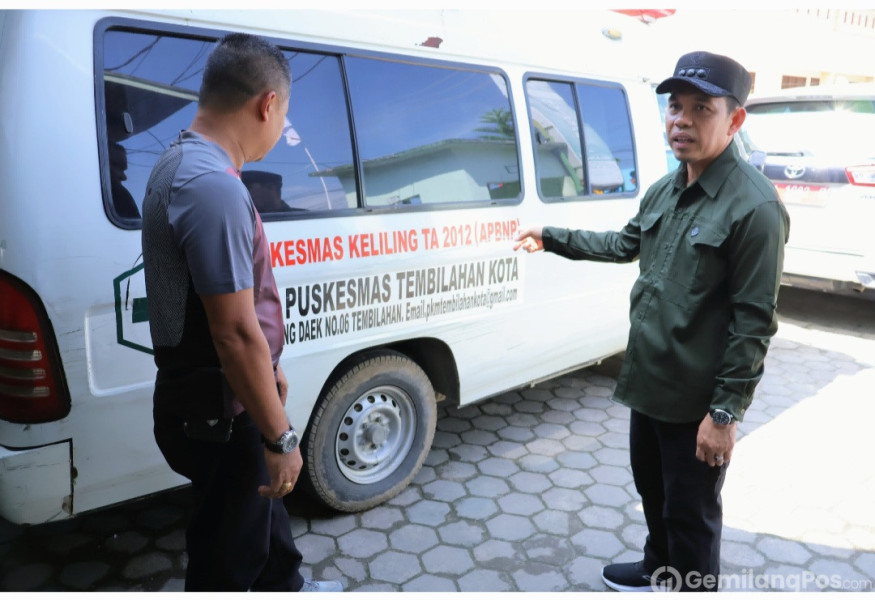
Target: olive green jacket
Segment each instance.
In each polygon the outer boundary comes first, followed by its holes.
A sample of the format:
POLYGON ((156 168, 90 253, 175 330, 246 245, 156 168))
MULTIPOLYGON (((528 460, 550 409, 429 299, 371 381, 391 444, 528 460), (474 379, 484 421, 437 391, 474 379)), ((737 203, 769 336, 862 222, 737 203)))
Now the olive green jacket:
POLYGON ((702 420, 710 408, 722 408, 741 421, 761 378, 770 338, 777 332, 776 305, 782 271, 785 244, 789 234, 789 217, 772 184, 765 176, 741 158, 732 143, 691 186, 686 187, 686 165, 658 180, 644 195, 638 213, 618 232, 594 232, 551 227, 543 228, 544 249, 567 258, 617 262, 640 261, 640 274, 631 291, 630 329, 625 358, 613 399, 653 418, 678 423, 702 420))

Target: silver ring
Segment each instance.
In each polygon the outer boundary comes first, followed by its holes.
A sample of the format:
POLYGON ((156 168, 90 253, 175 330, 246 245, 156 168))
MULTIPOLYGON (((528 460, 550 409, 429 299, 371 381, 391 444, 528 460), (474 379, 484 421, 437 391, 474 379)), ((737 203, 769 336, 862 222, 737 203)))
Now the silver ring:
POLYGON ((721 455, 715 455, 714 459, 716 463, 717 462, 723 462, 724 460, 723 456, 721 455))

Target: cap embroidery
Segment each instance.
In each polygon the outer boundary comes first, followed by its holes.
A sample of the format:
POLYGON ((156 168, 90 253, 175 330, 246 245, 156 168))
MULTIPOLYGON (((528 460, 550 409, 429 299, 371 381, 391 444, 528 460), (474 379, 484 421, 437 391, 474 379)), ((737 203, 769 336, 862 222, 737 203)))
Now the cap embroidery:
POLYGON ((694 77, 702 79, 707 79, 711 69, 691 67, 693 68, 683 68, 678 71, 678 76, 685 77, 694 77))

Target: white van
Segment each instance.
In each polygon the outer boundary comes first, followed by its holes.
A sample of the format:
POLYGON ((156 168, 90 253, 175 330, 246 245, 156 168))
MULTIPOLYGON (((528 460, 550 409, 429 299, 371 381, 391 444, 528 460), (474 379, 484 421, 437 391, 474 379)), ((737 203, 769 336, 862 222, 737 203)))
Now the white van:
POLYGON ((340 511, 363 511, 399 493, 416 474, 430 448, 438 401, 468 404, 601 360, 624 349, 628 327, 628 297, 638 266, 571 262, 553 255, 514 253, 512 239, 520 226, 541 223, 614 230, 634 215, 645 187, 667 170, 653 84, 637 73, 644 24, 610 11, 535 12, 443 11, 228 11, 105 12, 101 11, 0 11, 0 417, 0 516, 14 523, 39 523, 68 517, 187 483, 168 469, 153 440, 151 411, 154 374, 141 253, 140 208, 148 175, 159 153, 192 121, 203 64, 216 39, 233 30, 261 34, 279 45, 289 58, 293 79, 287 134, 263 161, 245 166, 243 175, 262 214, 287 325, 282 365, 290 381, 289 419, 303 434, 303 487, 324 504, 340 511))

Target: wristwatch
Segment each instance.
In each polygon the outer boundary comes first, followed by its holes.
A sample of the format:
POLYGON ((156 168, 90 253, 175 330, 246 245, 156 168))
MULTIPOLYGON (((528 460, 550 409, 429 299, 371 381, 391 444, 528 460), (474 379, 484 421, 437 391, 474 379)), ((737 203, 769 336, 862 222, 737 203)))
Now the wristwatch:
POLYGON ((710 415, 715 424, 725 426, 730 424, 735 420, 732 414, 722 409, 713 409, 710 411, 710 415))
POLYGON ((292 452, 298 446, 299 440, 298 436, 294 428, 290 426, 288 431, 284 432, 277 440, 273 442, 269 441, 262 436, 262 441, 267 449, 272 452, 280 454, 287 454, 292 452))

